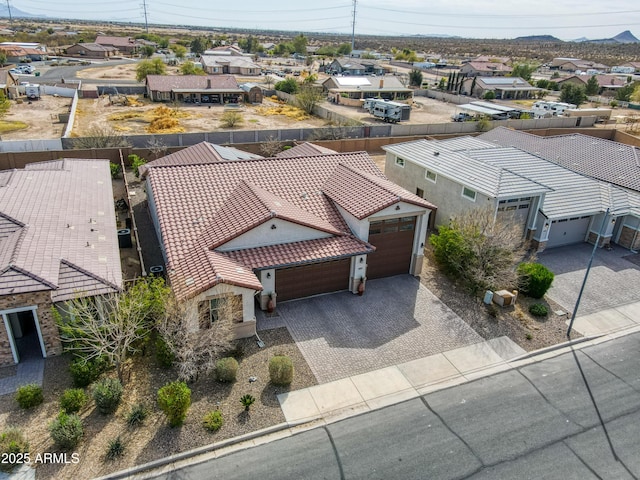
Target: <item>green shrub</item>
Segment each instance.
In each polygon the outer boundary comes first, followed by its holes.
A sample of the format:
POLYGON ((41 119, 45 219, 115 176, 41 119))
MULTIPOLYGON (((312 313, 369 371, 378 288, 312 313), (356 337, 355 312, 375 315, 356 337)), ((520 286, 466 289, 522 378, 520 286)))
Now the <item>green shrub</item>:
POLYGON ((121 170, 121 165, 117 163, 110 162, 110 164, 111 178, 114 179, 118 178, 120 174, 121 170))
POLYGON ((80 417, 76 414, 68 414, 64 412, 60 412, 56 419, 49 424, 49 428, 51 437, 57 446, 64 450, 67 450, 75 448, 79 442, 83 434, 83 429, 80 417))
POLYGON ((234 382, 236 379, 238 367, 238 363, 236 359, 231 357, 226 357, 217 361, 215 370, 217 380, 221 382, 234 382))
POLYGON ((241 404, 244 406, 246 411, 249 411, 250 407, 253 403, 255 403, 256 398, 249 394, 244 394, 240 399, 241 404))
POLYGON ((239 112, 235 111, 225 111, 221 117, 221 122, 220 124, 221 128, 232 128, 241 125, 243 122, 243 117, 239 112))
POLYGON ((2 462, 0 462, 0 470, 6 472, 10 472, 16 465, 20 464, 21 456, 20 454, 25 454, 29 452, 29 445, 22 433, 22 431, 16 428, 9 428, 0 434, 0 457, 2 458, 2 462))
POLYGON ((546 267, 539 263, 523 263, 518 266, 517 270, 519 277, 519 287, 521 292, 533 298, 539 299, 543 297, 551 286, 555 275, 546 267))
POLYGON ((18 388, 16 395, 16 400, 20 407, 24 409, 28 409, 40 405, 43 401, 43 392, 42 387, 36 384, 28 384, 22 386, 18 388))
POLYGON ((271 382, 276 385, 288 385, 293 381, 294 368, 292 360, 288 356, 280 355, 276 355, 269 360, 269 373, 271 382))
POLYGON ((76 413, 86 404, 87 400, 87 395, 83 389, 75 388, 77 389, 66 389, 63 393, 60 399, 60 405, 61 409, 67 413, 76 413))
POLYGON ((546 317, 548 314, 548 310, 546 306, 542 304, 538 303, 529 306, 529 313, 536 317, 546 317))
POLYGON ((214 410, 209 412, 204 416, 203 421, 204 426, 207 430, 212 431, 217 431, 223 426, 224 422, 223 416, 221 411, 217 410, 214 410))
POLYGON ((103 414, 107 414, 115 412, 121 400, 123 389, 121 382, 115 378, 105 378, 98 381, 94 386, 92 394, 98 410, 103 414))
POLYGON ((148 415, 148 409, 143 403, 139 403, 132 406, 126 418, 127 424, 131 427, 141 426, 148 415))
POLYGON ((120 436, 116 437, 108 442, 107 451, 105 456, 107 460, 114 460, 124 454, 125 446, 120 436))
POLYGON ((175 359, 175 355, 174 354, 169 347, 169 346, 161 336, 158 336, 155 343, 155 347, 156 359, 161 367, 165 368, 169 368, 172 366, 175 359))
POLYGON ((143 165, 147 162, 146 159, 143 158, 135 154, 130 154, 129 156, 128 154, 128 159, 131 165, 131 167, 136 177, 139 177, 139 167, 143 165))
POLYGON ((106 363, 102 358, 98 359, 86 360, 81 358, 77 358, 70 364, 69 368, 72 378, 74 386, 79 388, 83 388, 88 386, 96 380, 106 369, 106 363))
POLYGON ((183 423, 191 403, 191 391, 185 383, 180 381, 175 381, 165 385, 158 390, 157 396, 158 404, 167 417, 171 427, 179 426, 183 423))

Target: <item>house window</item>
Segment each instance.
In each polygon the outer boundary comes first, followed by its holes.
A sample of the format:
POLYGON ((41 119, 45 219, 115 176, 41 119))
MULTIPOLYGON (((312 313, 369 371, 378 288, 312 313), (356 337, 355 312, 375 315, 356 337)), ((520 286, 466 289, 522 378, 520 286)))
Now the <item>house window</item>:
POLYGON ((216 323, 227 320, 236 323, 243 322, 243 302, 242 295, 225 295, 209 299, 200 303, 199 308, 200 328, 205 329, 209 328, 216 323))
POLYGON ((405 160, 401 158, 397 157, 396 156, 395 163, 396 165, 400 167, 404 168, 405 164, 405 160))
POLYGON ((462 194, 462 196, 472 201, 475 201, 476 199, 476 192, 466 187, 463 187, 462 194))
POLYGON ((426 170, 425 173, 425 178, 430 181, 434 183, 436 183, 437 177, 436 173, 433 172, 429 170, 426 170))

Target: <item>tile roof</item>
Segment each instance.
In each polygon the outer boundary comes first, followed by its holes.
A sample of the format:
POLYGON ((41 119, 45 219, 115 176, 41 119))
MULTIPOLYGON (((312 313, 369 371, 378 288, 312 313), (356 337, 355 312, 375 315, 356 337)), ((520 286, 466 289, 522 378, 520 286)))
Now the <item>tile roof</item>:
POLYGON ((74 265, 113 291, 121 287, 122 279, 109 166, 106 160, 63 159, 58 161, 31 164, 25 169, 15 170, 0 187, 0 268, 2 279, 0 283, 0 294, 7 294, 18 287, 23 291, 73 289, 61 274, 64 262, 74 265))
POLYGON ((94 43, 104 45, 108 45, 118 47, 140 45, 134 38, 130 37, 111 36, 105 35, 98 35, 94 43))
POLYGON ((335 235, 342 235, 342 232, 328 222, 297 206, 288 201, 241 179, 237 186, 216 213, 209 228, 204 231, 202 237, 209 249, 214 249, 273 218, 277 218, 335 235))
POLYGON ((472 61, 465 64, 477 71, 488 72, 493 72, 497 71, 502 72, 508 72, 512 71, 512 68, 502 63, 493 62, 487 61, 472 61))
POLYGON ((407 160, 413 161, 438 174, 462 184, 487 196, 495 198, 503 198, 515 196, 535 195, 550 191, 548 187, 523 176, 496 165, 490 164, 470 157, 465 144, 463 150, 457 151, 461 144, 459 139, 449 147, 446 140, 441 142, 422 140, 386 146, 383 149, 407 160))
POLYGON ((320 154, 330 154, 337 153, 336 151, 308 142, 306 142, 295 146, 291 148, 278 153, 279 154, 274 155, 279 158, 287 158, 303 156, 310 156, 320 154))
POLYGON ((242 250, 223 252, 225 256, 252 269, 279 268, 338 259, 361 254, 368 254, 374 252, 376 247, 350 236, 340 236, 274 245, 242 250))
POLYGON ((322 189, 325 194, 348 212, 358 219, 363 219, 401 201, 421 206, 436 211, 436 206, 413 194, 384 178, 357 171, 345 165, 338 165, 333 175, 328 178, 322 189))
POLYGON ((139 169, 143 179, 149 168, 160 166, 178 166, 204 164, 213 163, 223 161, 257 159, 264 158, 258 155, 242 151, 232 147, 224 147, 206 142, 202 142, 178 151, 142 165, 139 169))
POLYGON ((190 89, 197 90, 206 90, 232 92, 242 92, 238 85, 237 81, 233 75, 148 75, 146 78, 146 84, 150 90, 154 91, 171 92, 169 91, 190 89))
MULTIPOLYGON (((250 269, 283 264, 304 262, 353 255, 371 248, 353 237, 349 228, 333 201, 323 190, 328 178, 334 175, 341 175, 343 165, 366 176, 366 188, 392 187, 365 152, 327 154, 304 157, 239 160, 231 162, 184 163, 186 149, 180 152, 179 162, 165 156, 163 163, 151 163, 146 173, 148 185, 156 209, 161 236, 165 249, 169 277, 179 296, 186 297, 199 293, 223 281, 260 290, 259 282, 250 269), (256 224, 273 215, 335 236, 327 238, 267 247, 221 252, 212 251, 210 247, 222 244, 250 229, 256 224), (253 255, 262 260, 247 260, 253 255)), ((402 195, 418 203, 413 197, 408 191, 402 195)), ((396 198, 401 189, 397 186, 397 192, 387 194, 396 198)), ((361 196, 367 196, 366 190, 361 190, 361 196)), ((200 152, 204 146, 191 150, 200 152)), ((373 208, 384 208, 384 203, 373 208)))
POLYGON ((517 148, 539 156, 547 160, 584 175, 632 190, 640 193, 640 148, 612 141, 580 134, 563 135, 544 137, 499 127, 488 132, 481 134, 478 138, 491 143, 504 146, 513 146, 517 148))

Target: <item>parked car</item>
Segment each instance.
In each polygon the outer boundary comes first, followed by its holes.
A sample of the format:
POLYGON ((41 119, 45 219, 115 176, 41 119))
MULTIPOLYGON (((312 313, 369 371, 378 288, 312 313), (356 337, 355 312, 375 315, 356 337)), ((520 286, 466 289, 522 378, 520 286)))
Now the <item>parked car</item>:
POLYGON ((472 120, 473 116, 465 112, 461 112, 452 116, 452 120, 456 122, 462 122, 472 120))

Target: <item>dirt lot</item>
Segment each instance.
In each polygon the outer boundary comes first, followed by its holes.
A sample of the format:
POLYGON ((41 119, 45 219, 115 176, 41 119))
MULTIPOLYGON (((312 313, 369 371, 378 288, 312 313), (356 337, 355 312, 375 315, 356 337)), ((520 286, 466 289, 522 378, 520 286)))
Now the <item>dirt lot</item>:
POLYGON ((69 112, 72 100, 70 98, 56 97, 49 95, 43 95, 40 99, 29 102, 18 103, 12 101, 10 110, 4 119, 10 121, 21 121, 28 124, 28 128, 2 134, 2 140, 16 140, 49 139, 60 138, 67 124, 59 122, 58 114, 65 114, 69 112))

